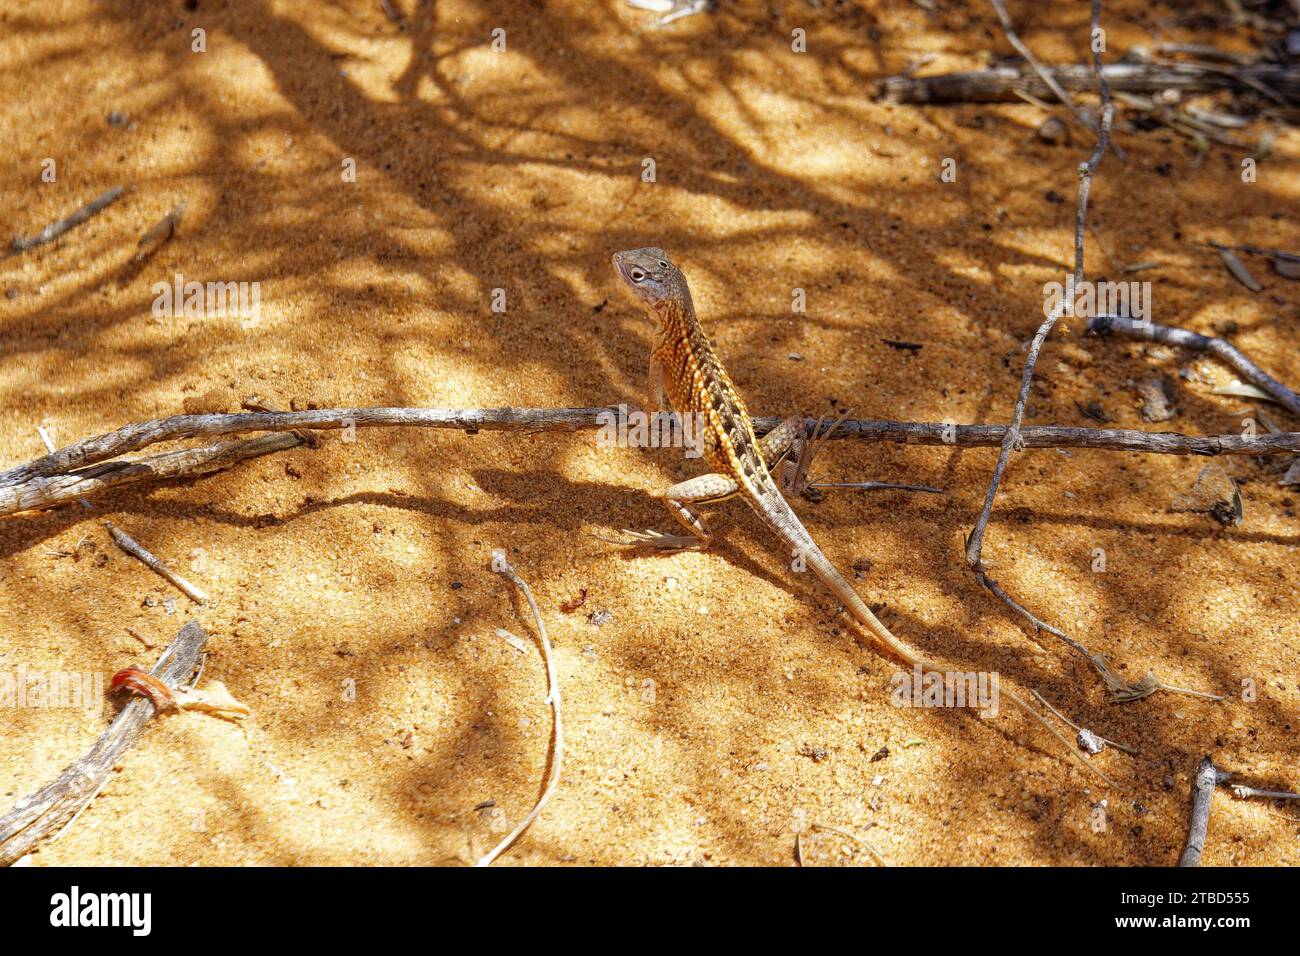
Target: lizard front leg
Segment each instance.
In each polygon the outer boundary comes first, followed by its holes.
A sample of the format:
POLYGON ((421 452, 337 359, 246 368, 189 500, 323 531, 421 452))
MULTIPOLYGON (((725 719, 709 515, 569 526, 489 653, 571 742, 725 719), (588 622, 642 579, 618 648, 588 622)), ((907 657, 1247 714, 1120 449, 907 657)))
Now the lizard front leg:
POLYGON ((641 545, 667 551, 695 550, 702 551, 708 549, 712 539, 695 505, 711 505, 738 494, 739 486, 735 479, 725 474, 711 473, 693 478, 669 487, 660 494, 665 504, 676 520, 690 533, 686 535, 670 535, 647 529, 641 532, 629 530, 623 532, 632 539, 614 543, 641 545))

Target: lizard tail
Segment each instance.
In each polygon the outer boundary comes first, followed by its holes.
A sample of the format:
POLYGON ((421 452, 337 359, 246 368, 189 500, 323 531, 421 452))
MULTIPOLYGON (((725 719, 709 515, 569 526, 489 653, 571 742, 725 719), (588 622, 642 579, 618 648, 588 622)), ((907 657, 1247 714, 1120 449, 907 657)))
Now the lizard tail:
POLYGON ((879 620, 815 542, 785 498, 772 482, 770 487, 761 487, 758 495, 762 508, 756 510, 760 516, 791 550, 793 558, 792 566, 796 571, 810 567, 818 577, 842 602, 856 620, 890 653, 913 667, 919 667, 924 671, 940 671, 938 667, 929 661, 918 651, 896 636, 879 620))
MULTIPOLYGON (((943 670, 889 630, 874 614, 830 560, 822 552, 779 490, 769 481, 771 487, 762 489, 758 495, 763 509, 755 508, 759 515, 792 551, 795 570, 800 570, 799 561, 812 568, 823 582, 843 603, 853 616, 888 652, 915 668, 938 675, 946 681, 946 676, 943 670)), ((1000 685, 1000 692, 1057 738, 1076 761, 1114 788, 1120 789, 1118 784, 1082 757, 1068 739, 1045 719, 1041 713, 1008 688, 1000 685)))

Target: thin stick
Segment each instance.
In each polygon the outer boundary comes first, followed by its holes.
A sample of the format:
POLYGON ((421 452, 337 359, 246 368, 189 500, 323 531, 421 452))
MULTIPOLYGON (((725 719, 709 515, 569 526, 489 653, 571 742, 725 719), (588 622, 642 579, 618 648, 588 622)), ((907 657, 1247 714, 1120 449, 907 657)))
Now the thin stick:
MULTIPOLYGON (((0 819, 0 865, 10 865, 59 832, 91 801, 122 756, 136 741, 155 712, 153 703, 147 697, 132 697, 88 752, 67 768, 52 782, 19 801, 10 812, 0 819)), ((156 663, 151 673, 171 687, 183 682, 194 670, 209 635, 192 620, 184 626, 156 663)))
MULTIPOLYGON (((372 427, 422 427, 461 430, 473 435, 482 430, 539 432, 606 429, 620 408, 531 408, 453 409, 380 407, 280 412, 181 415, 130 424, 108 433, 82 440, 20 466, 0 472, 0 488, 15 486, 35 477, 59 475, 164 441, 256 431, 331 430, 372 427)), ((1191 436, 1178 433, 1060 426, 1029 426, 1019 429, 1019 444, 1024 448, 1072 447, 1163 454, 1212 456, 1290 453, 1300 450, 1300 432, 1245 438, 1239 435, 1191 436)), ((1005 443, 1010 427, 998 424, 921 423, 852 419, 843 421, 826 440, 862 440, 933 446, 994 447, 1005 443)), ((755 431, 761 436, 780 425, 779 417, 754 417, 755 431)), ((805 419, 804 433, 811 434, 819 420, 805 419)))
POLYGON ((1233 245, 1214 243, 1206 243, 1208 247, 1219 249, 1227 249, 1261 255, 1290 262, 1300 263, 1300 254, 1293 253, 1275 249, 1245 244, 1239 245, 1233 245))
POLYGON ((170 569, 159 559, 111 522, 105 520, 104 524, 116 543, 123 551, 139 560, 152 570, 169 581, 198 604, 206 604, 210 598, 206 593, 170 569))
POLYGON ((1119 784, 1108 776, 1091 762, 1083 757, 1080 753, 1076 743, 1070 741, 1051 724, 1047 720, 1039 711, 1008 689, 1004 687, 1001 692, 1015 703, 1027 714, 1035 720, 1059 741, 1075 761, 1112 787, 1120 789, 1119 784))
POLYGON ((1263 790, 1241 784, 1231 784, 1230 788, 1236 797, 1241 798, 1259 797, 1272 799, 1293 800, 1300 800, 1300 793, 1295 793, 1284 791, 1263 790))
POLYGON ((1206 839, 1213 795, 1217 784, 1227 780, 1231 775, 1216 768, 1210 757, 1205 756, 1199 766, 1191 784, 1191 813, 1187 842, 1179 861, 1179 867, 1199 867, 1206 839))
POLYGON ((898 490, 921 493, 945 494, 945 489, 925 485, 904 483, 871 481, 855 482, 817 482, 809 483, 808 487, 820 489, 853 489, 867 491, 898 490))
MULTIPOLYGON (((1084 728, 1067 717, 1056 708, 1040 693, 1035 689, 1031 689, 1031 693, 1050 711, 1059 719, 1077 731, 1082 732, 1084 728)), ((1110 746, 1132 755, 1138 753, 1135 749, 1096 734, 1098 739, 1110 746)))
POLYGON ((882 866, 889 867, 894 866, 890 861, 867 841, 847 831, 831 826, 814 823, 810 826, 814 829, 835 833, 851 840, 865 848, 882 866))
POLYGON ((1239 65, 1246 65, 1251 61, 1248 57, 1222 50, 1210 45, 1202 44, 1160 43, 1155 46, 1156 53, 1186 53, 1210 59, 1219 59, 1239 65))
POLYGON ((1086 328, 1087 334, 1103 337, 1115 335, 1208 352, 1227 364, 1294 414, 1300 415, 1300 396, 1263 370, 1245 355, 1224 339, 1207 336, 1187 330, 1148 321, 1116 316, 1099 316, 1088 321, 1086 328))
POLYGON ((1225 695, 1217 695, 1210 693, 1168 684, 1160 681, 1156 681, 1156 688, 1185 695, 1213 701, 1220 701, 1225 699, 1225 695))
POLYGON ((560 780, 563 748, 563 738, 559 681, 548 636, 542 616, 529 586, 508 562, 504 550, 495 550, 492 557, 492 571, 506 576, 524 595, 534 616, 547 672, 548 690, 547 701, 553 709, 553 737, 550 774, 543 792, 533 808, 506 837, 475 864, 481 867, 487 867, 516 840, 540 814, 545 805, 557 789, 560 780))
POLYGON ((94 216, 118 199, 124 191, 124 186, 115 186, 84 205, 67 217, 49 225, 38 234, 30 238, 15 236, 10 243, 11 254, 28 250, 51 241, 94 216))
MULTIPOLYGON (((1004 436, 998 460, 977 522, 966 544, 966 560, 979 582, 1010 607, 1023 615, 1038 629, 1044 629, 1062 639, 1091 662, 1113 693, 1123 693, 1124 682, 1111 672, 1100 655, 1093 654, 1058 628, 1049 626, 1008 595, 986 572, 981 555, 983 538, 1002 477, 1013 451, 1022 448, 1021 425, 1039 353, 1047 336, 1063 313, 1065 303, 1063 299, 1040 326, 1032 342, 1026 361, 1011 423, 1004 436)), ((1074 270, 1073 275, 1076 288, 1082 282, 1084 273, 1084 236, 1088 198, 1093 177, 1109 142, 1109 134, 1114 112, 1108 85, 1102 80, 1100 53, 1094 50, 1093 59, 1101 94, 1102 118, 1099 141, 1087 163, 1080 165, 1075 231, 1074 270)), ((1100 0, 1093 0, 1091 18, 1093 35, 1100 28, 1100 0)))

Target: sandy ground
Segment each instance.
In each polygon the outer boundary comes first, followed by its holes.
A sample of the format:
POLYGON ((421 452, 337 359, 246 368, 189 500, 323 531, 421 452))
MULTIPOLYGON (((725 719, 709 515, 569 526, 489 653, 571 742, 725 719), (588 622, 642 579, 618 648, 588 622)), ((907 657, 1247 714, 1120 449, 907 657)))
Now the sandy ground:
MULTIPOLYGON (((528 608, 488 566, 499 546, 535 589, 554 640, 568 728, 560 793, 502 864, 791 864, 800 831, 807 863, 872 865, 863 849, 812 824, 849 828, 900 864, 1172 864, 1184 841, 1189 777, 1203 753, 1257 783, 1297 790, 1297 705, 1300 701, 1296 490, 1279 487, 1276 462, 1231 458, 1246 517, 1239 528, 1168 510, 1206 462, 1174 457, 1035 450, 1015 457, 984 550, 1000 583, 1137 680, 1144 675, 1228 695, 1221 703, 1170 694, 1110 705, 1088 665, 1049 635, 1038 635, 976 584, 960 559, 996 456, 994 450, 837 446, 817 462, 824 475, 939 484, 947 496, 839 492, 797 508, 835 563, 865 567, 855 584, 895 632, 961 669, 999 672, 1009 687, 1039 689, 1080 722, 1139 751, 1094 758, 1122 787, 1106 788, 1022 715, 894 708, 888 698, 894 665, 872 653, 819 582, 792 574, 759 523, 737 502, 716 509, 719 543, 709 554, 629 555, 593 536, 626 526, 669 528, 654 491, 699 469, 674 452, 597 448, 592 436, 371 430, 197 480, 121 491, 78 505, 0 519, 0 671, 103 673, 155 660, 157 649, 192 616, 212 632, 207 671, 255 710, 243 725, 194 715, 157 722, 73 828, 34 857, 35 864, 461 864, 473 861, 533 804, 544 778, 551 720, 528 608), (199 608, 112 546, 101 522, 112 519, 214 594, 199 608), (496 629, 528 640, 520 654, 496 629)), ((406 19, 391 23, 377 1, 7 2, 0 14, 0 222, 28 235, 116 183, 125 198, 57 242, 0 262, 0 466, 38 456, 40 423, 62 444, 136 420, 261 402, 289 405, 585 406, 642 401, 651 328, 615 284, 612 251, 661 244, 685 269, 715 344, 755 414, 823 413, 847 405, 864 417, 963 422, 1006 421, 1047 283, 1070 263, 1076 170, 1090 143, 1047 145, 1033 135, 1045 112, 1030 104, 919 109, 873 103, 869 83, 930 54, 924 73, 980 67, 1010 50, 984 3, 738 3, 662 30, 617 2, 394 2, 406 19), (154 283, 185 279, 260 282, 260 316, 154 317, 154 283), (139 235, 179 201, 188 204, 180 234, 141 266, 129 264, 139 235), (957 159, 957 182, 939 181, 942 159, 957 159), (808 313, 791 314, 792 289, 806 290, 808 313), (807 30, 808 52, 790 52, 793 28, 807 30)), ((1254 184, 1241 182, 1242 150, 1216 145, 1203 158, 1168 130, 1119 134, 1128 161, 1106 157, 1093 191, 1093 223, 1117 263, 1149 262, 1155 320, 1226 335, 1281 378, 1300 382, 1299 286, 1250 258, 1264 291, 1249 293, 1202 244, 1211 240, 1295 249, 1300 135, 1283 127, 1254 184)), ((1209 359, 1162 348, 1084 339, 1077 321, 1052 337, 1032 396, 1031 423, 1091 425, 1078 406, 1097 401, 1118 427, 1236 434, 1252 402, 1210 393, 1235 376, 1209 359), (1135 381, 1168 375, 1181 413, 1165 426, 1142 422, 1135 381)), ((25 707, 4 713, 0 792, 9 805, 83 753, 105 725, 105 712, 25 707)), ((1238 865, 1300 863, 1300 819, 1294 809, 1221 796, 1204 862, 1238 865)), ((1161 39, 1253 49, 1252 33, 1220 24, 1172 25, 1172 6, 1107 2, 1108 56, 1161 39)), ((1011 10, 1044 61, 1073 62, 1086 47, 1086 3, 1011 10)), ((1090 233, 1089 276, 1120 278, 1090 233)), ((1281 428, 1300 422, 1267 405, 1281 428)))

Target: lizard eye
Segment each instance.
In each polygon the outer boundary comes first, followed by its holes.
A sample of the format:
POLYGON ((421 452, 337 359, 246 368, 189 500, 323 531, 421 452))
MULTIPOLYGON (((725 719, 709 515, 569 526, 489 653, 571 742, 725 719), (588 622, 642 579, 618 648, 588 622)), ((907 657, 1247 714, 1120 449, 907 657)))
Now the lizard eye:
POLYGON ((642 269, 633 267, 628 273, 634 282, 640 282, 645 278, 646 274, 642 269))
POLYGON ((669 266, 668 262, 664 260, 660 260, 658 264, 661 268, 666 270, 669 266))

